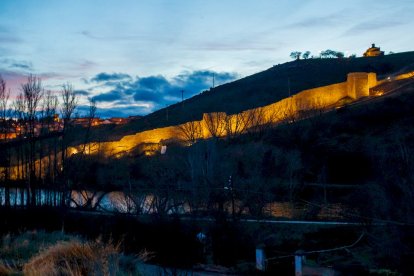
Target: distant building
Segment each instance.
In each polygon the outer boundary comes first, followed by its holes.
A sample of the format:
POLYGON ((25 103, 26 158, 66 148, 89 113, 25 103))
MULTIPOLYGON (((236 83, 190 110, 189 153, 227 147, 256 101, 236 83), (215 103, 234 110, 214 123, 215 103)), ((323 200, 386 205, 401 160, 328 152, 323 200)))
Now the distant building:
POLYGON ((13 132, 4 133, 0 133, 0 140, 5 140, 5 139, 9 140, 17 138, 17 134, 14 130, 10 130, 13 132))
POLYGON ((91 126, 96 126, 100 125, 100 119, 98 118, 94 118, 84 117, 82 118, 76 118, 72 119, 72 123, 75 125, 79 125, 83 127, 88 127, 90 123, 91 126))
POLYGON ((113 124, 125 124, 129 122, 131 120, 128 118, 109 118, 111 119, 107 119, 113 124))
POLYGON ((364 54, 362 55, 365 57, 371 57, 382 56, 384 55, 384 51, 382 51, 381 52, 380 47, 376 47, 375 44, 372 44, 372 47, 366 50, 364 54))

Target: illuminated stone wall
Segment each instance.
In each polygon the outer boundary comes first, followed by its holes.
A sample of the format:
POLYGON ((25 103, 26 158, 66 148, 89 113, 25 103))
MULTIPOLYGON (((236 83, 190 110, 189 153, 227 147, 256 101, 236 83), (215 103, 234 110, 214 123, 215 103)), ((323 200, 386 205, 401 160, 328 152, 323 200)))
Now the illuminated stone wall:
MULTIPOLYGON (((369 89, 375 86, 377 82, 375 73, 349 73, 346 82, 334 84, 317 88, 306 90, 290 97, 266 106, 244 111, 238 114, 228 115, 219 112, 217 113, 204 114, 203 119, 198 122, 201 127, 201 138, 210 138, 212 135, 207 124, 212 124, 216 123, 217 125, 213 126, 221 136, 227 135, 229 131, 236 133, 259 124, 269 123, 277 123, 286 120, 292 120, 299 111, 304 111, 312 109, 322 109, 336 104, 342 99, 348 97, 356 99, 369 95, 369 89)), ((163 141, 174 139, 184 139, 182 131, 182 125, 160 128, 146 131, 124 137, 118 141, 101 143, 101 149, 108 155, 112 155, 129 151, 138 145, 144 143, 159 143, 163 141)))
MULTIPOLYGON (((172 126, 145 131, 130 135, 124 136, 121 140, 112 142, 93 143, 87 144, 85 154, 95 154, 99 151, 106 156, 118 156, 121 154, 129 152, 141 144, 159 144, 164 143, 169 140, 189 140, 188 135, 184 135, 183 129, 190 129, 198 133, 193 133, 194 140, 201 139, 206 139, 212 137, 212 133, 211 128, 216 129, 216 136, 236 135, 258 126, 270 123, 275 124, 287 121, 291 121, 296 120, 300 112, 310 110, 318 110, 337 105, 340 100, 348 97, 356 100, 362 97, 369 96, 369 89, 377 85, 376 73, 358 73, 349 73, 346 82, 334 84, 317 88, 305 90, 290 97, 266 106, 244 111, 238 114, 228 115, 221 112, 204 114, 202 121, 195 121, 176 126, 172 126)), ((68 155, 76 153, 84 149, 82 144, 68 149, 68 155)), ((414 73, 412 72, 395 77, 394 79, 413 77, 414 73)), ((15 168, 12 168, 14 176, 16 173, 15 168)))

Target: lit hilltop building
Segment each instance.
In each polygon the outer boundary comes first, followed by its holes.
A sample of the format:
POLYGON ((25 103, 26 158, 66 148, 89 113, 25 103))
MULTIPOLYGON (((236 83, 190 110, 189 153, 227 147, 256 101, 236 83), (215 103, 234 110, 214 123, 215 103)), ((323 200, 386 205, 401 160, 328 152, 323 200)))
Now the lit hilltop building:
POLYGON ((375 44, 373 44, 371 45, 373 46, 366 50, 366 52, 362 55, 365 57, 371 57, 382 56, 384 55, 384 51, 382 51, 381 52, 380 47, 376 47, 375 44))

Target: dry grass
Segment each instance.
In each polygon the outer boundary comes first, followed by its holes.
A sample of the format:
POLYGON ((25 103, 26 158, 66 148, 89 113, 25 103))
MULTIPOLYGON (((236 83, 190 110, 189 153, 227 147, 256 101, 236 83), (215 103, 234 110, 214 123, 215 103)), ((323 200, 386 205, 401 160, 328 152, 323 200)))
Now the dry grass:
POLYGON ((7 265, 4 264, 0 262, 0 276, 13 275, 15 275, 16 274, 14 270, 7 265))
POLYGON ((114 275, 118 272, 119 264, 119 256, 118 247, 111 245, 105 245, 99 241, 95 242, 88 242, 84 243, 77 241, 72 241, 68 242, 60 242, 44 250, 37 255, 30 259, 28 263, 24 265, 23 269, 24 275, 69 275, 73 276, 84 275, 114 275))

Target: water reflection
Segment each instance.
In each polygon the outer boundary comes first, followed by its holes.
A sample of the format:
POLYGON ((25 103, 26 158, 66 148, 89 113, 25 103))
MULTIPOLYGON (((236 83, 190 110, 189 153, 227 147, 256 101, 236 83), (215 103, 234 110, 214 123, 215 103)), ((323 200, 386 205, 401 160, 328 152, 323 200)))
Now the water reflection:
MULTIPOLYGON (((188 201, 173 199, 167 199, 150 193, 146 194, 132 194, 130 195, 120 191, 106 192, 100 191, 74 190, 66 194, 60 191, 42 189, 36 191, 36 206, 49 206, 56 207, 64 205, 75 209, 92 211, 111 212, 134 214, 202 214, 209 210, 219 210, 218 206, 208 206, 204 204, 196 206, 191 205, 188 201)), ((266 217, 297 219, 311 218, 322 219, 341 219, 344 208, 341 204, 333 204, 327 205, 322 208, 317 208, 307 205, 299 205, 289 202, 271 202, 264 205, 260 213, 266 217)), ((27 189, 19 188, 9 188, 8 197, 4 187, 0 189, 0 203, 2 207, 8 205, 12 207, 25 206, 28 204, 28 196, 27 189), (6 198, 10 200, 6 205, 6 198)), ((237 214, 252 216, 251 210, 236 199, 234 209, 237 214)), ((223 210, 229 214, 233 212, 232 202, 224 202, 223 210)))

